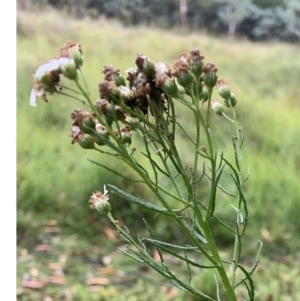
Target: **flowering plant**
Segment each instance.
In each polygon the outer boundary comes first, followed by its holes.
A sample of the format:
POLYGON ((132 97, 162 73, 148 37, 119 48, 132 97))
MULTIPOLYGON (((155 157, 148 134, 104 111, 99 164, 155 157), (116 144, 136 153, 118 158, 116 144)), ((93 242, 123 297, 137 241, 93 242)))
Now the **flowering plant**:
MULTIPOLYGON (((34 79, 34 85, 31 93, 30 104, 35 106, 39 97, 48 102, 47 94, 59 93, 82 102, 88 109, 75 109, 71 114, 72 128, 69 134, 73 144, 78 143, 82 148, 94 150, 110 157, 119 159, 138 175, 139 180, 127 179, 146 185, 160 205, 133 195, 110 184, 104 187, 104 193, 97 191, 90 198, 92 208, 107 216, 128 243, 128 250, 123 252, 135 260, 146 264, 168 279, 177 287, 208 300, 221 300, 221 295, 225 294, 230 301, 238 300, 236 288, 242 284, 245 288, 245 293, 239 291, 239 301, 247 295, 248 300, 253 301, 255 292, 252 275, 258 263, 262 242, 252 269, 248 270, 241 264, 242 239, 248 224, 248 209, 243 186, 249 175, 249 171, 244 176, 241 151, 244 139, 243 131, 238 122, 236 113, 237 97, 224 79, 218 79, 216 66, 212 63, 204 63, 204 57, 198 49, 179 55, 172 67, 162 62, 154 63, 146 55, 139 54, 135 61, 136 68, 128 68, 126 80, 118 69, 108 65, 103 68, 104 81, 99 84, 99 99, 92 102, 82 70, 83 62, 83 53, 80 45, 69 41, 61 49, 56 57, 37 69, 34 79), (113 193, 120 197, 149 210, 172 219, 182 234, 180 245, 155 239, 153 232, 145 220, 145 226, 149 232, 149 237, 135 241, 125 226, 121 226, 113 217, 109 201, 109 193, 113 193), (224 152, 216 152, 212 122, 221 122, 235 131, 230 138, 233 147, 234 163, 227 159, 224 152), (212 220, 234 237, 232 258, 222 258, 211 228, 212 220), (192 284, 192 275, 203 269, 211 269, 215 271, 216 294, 210 297, 192 284), (221 220, 217 212, 220 196, 230 201, 235 215, 235 221, 232 226, 221 220), (164 254, 169 254, 184 262, 187 268, 187 281, 174 273, 164 259, 164 254), (185 167, 184 159, 179 150, 180 135, 184 135, 193 151, 192 163, 185 167), (133 133, 142 137, 141 152, 149 164, 149 169, 139 163, 136 157, 137 148, 130 148, 134 137, 133 133), (209 195, 208 199, 199 199, 198 195, 199 183, 205 179, 210 181, 209 195), (182 108, 186 109, 193 122, 190 128, 186 127, 179 113, 182 108), (159 260, 155 259, 146 251, 145 242, 154 245, 159 255, 159 260), (220 183, 224 173, 229 174, 233 184, 229 190, 220 183), (62 84, 63 76, 75 82, 77 89, 72 89, 62 84), (223 101, 223 105, 212 96, 216 90, 223 101), (237 270, 242 272, 242 277, 237 279, 237 270), (212 118, 212 113, 218 115, 220 119, 212 118)), ((124 177, 119 171, 110 169, 102 164, 94 162, 119 176, 124 177)))

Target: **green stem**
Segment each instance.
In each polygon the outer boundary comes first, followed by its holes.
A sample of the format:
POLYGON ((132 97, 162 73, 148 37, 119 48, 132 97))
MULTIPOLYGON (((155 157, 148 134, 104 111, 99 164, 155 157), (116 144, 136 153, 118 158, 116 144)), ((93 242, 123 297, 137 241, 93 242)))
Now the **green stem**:
POLYGON ((73 95, 71 95, 67 93, 61 91, 57 91, 58 94, 66 96, 70 98, 72 98, 80 102, 84 105, 86 105, 86 102, 84 100, 80 99, 73 95))
MULTIPOLYGON (((200 140, 200 127, 201 123, 204 128, 205 133, 208 144, 209 159, 211 163, 211 168, 212 172, 211 179, 211 191, 209 204, 207 212, 206 218, 204 218, 200 209, 197 202, 194 202, 194 208, 197 219, 204 233, 211 252, 214 258, 218 264, 218 271, 225 289, 227 296, 230 301, 236 301, 236 297, 234 291, 234 286, 232 286, 226 272, 219 254, 218 249, 216 245, 209 226, 209 218, 213 216, 214 210, 215 197, 216 165, 216 159, 215 159, 213 147, 209 125, 210 105, 212 94, 212 89, 209 89, 209 96, 207 112, 206 123, 197 105, 197 110, 194 110, 194 114, 197 128, 196 137, 195 149, 194 168, 193 175, 196 174, 198 158, 198 152, 200 140)), ((197 98, 192 102, 196 105, 197 98)))
MULTIPOLYGON (((236 223, 237 227, 236 228, 235 241, 234 246, 234 250, 232 264, 233 271, 231 281, 232 288, 233 287, 235 286, 236 271, 239 263, 241 250, 239 230, 240 219, 241 201, 241 197, 239 193, 238 200, 238 207, 239 211, 237 212, 236 223)), ((236 136, 237 138, 236 149, 239 168, 237 168, 237 172, 239 177, 239 182, 240 188, 242 191, 242 185, 243 185, 241 169, 240 168, 242 159, 241 154, 241 136, 239 127, 235 111, 233 107, 231 105, 231 109, 233 116, 233 121, 235 125, 236 131, 236 136)))

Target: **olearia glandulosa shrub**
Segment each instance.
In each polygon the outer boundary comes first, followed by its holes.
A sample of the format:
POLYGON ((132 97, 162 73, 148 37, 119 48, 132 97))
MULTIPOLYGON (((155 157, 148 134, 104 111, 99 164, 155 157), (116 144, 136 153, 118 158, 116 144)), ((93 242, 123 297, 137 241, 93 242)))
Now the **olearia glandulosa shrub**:
MULTIPOLYGON (((83 51, 79 43, 67 42, 60 50, 57 56, 39 67, 34 77, 34 82, 29 104, 35 106, 39 97, 48 103, 48 94, 61 94, 81 102, 84 109, 76 109, 71 113, 72 127, 69 134, 72 144, 79 144, 82 148, 97 151, 102 158, 116 158, 137 175, 137 182, 144 185, 151 191, 150 200, 143 199, 109 184, 105 185, 103 192, 95 191, 90 198, 91 208, 108 217, 119 233, 127 241, 127 249, 122 252, 139 262, 149 266, 168 279, 177 287, 200 297, 204 300, 254 300, 255 290, 252 275, 258 263, 262 242, 252 268, 245 268, 241 263, 243 236, 248 224, 248 211, 243 186, 249 175, 249 171, 245 174, 242 167, 242 156, 241 151, 244 139, 243 131, 238 122, 236 112, 237 98, 226 80, 218 78, 217 69, 214 63, 205 63, 203 54, 196 49, 180 54, 171 67, 163 62, 154 63, 146 56, 140 53, 135 60, 135 67, 126 70, 126 79, 118 69, 108 65, 103 68, 104 79, 99 85, 99 99, 92 101, 83 72, 83 51), (144 220, 149 236, 135 240, 125 226, 121 226, 114 218, 109 201, 109 193, 152 211, 161 218, 169 217, 182 235, 179 244, 156 239, 148 223, 144 220), (233 148, 234 159, 232 163, 223 151, 217 151, 213 137, 212 123, 220 123, 226 134, 230 133, 228 127, 233 133, 229 138, 233 148), (222 257, 221 247, 217 245, 211 226, 212 219, 218 227, 232 235, 234 243, 231 254, 226 258, 222 257), (215 291, 211 296, 196 288, 202 285, 193 282, 193 277, 205 268, 214 271, 215 291), (229 198, 235 222, 231 224, 225 223, 218 214, 219 199, 229 198), (164 259, 166 254, 173 256, 182 262, 186 268, 186 275, 178 274, 164 259), (185 140, 184 148, 191 150, 189 165, 180 151, 180 139, 183 135, 185 140), (209 193, 205 199, 199 198, 199 184, 203 181, 209 185, 209 193), (153 258, 147 251, 144 243, 151 244, 155 247, 159 255, 159 260, 153 258), (229 190, 220 183, 225 173, 231 181, 229 190), (148 162, 148 167, 138 161, 136 154, 138 150, 148 162), (132 140, 138 135, 142 138, 138 147, 131 148, 132 140), (76 89, 68 87, 63 82, 65 77, 75 83, 76 89), (189 122, 189 129, 179 113, 184 109, 189 122), (220 116, 213 118, 212 113, 220 116)), ((118 176, 128 179, 120 171, 106 167, 105 164, 94 162, 99 166, 106 168, 118 176)))

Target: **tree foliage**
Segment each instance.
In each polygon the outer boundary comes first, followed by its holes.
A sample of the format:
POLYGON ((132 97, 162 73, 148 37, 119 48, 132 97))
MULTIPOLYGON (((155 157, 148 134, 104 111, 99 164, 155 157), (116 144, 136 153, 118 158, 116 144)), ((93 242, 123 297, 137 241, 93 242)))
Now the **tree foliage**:
POLYGON ((300 0, 245 0, 241 1, 237 0, 186 0, 187 10, 184 17, 180 11, 180 3, 184 0, 166 0, 162 1, 156 0, 149 1, 145 0, 62 0, 19 0, 18 3, 30 2, 41 5, 47 4, 60 9, 64 8, 77 17, 82 17, 88 14, 93 17, 97 17, 103 15, 109 18, 114 18, 118 19, 126 25, 148 24, 166 28, 177 26, 184 26, 196 30, 203 29, 215 34, 224 34, 245 36, 253 40, 277 39, 290 42, 295 42, 299 41, 300 31, 300 0), (182 22, 183 17, 187 22, 182 22))

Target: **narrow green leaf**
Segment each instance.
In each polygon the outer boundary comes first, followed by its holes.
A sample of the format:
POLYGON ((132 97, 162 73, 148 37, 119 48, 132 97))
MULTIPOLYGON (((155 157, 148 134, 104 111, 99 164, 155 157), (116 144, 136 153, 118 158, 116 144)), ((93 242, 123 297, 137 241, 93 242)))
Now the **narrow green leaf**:
POLYGON ((219 181, 223 172, 225 165, 225 163, 220 169, 217 175, 215 180, 215 184, 213 188, 211 202, 210 202, 207 214, 207 219, 209 219, 213 214, 215 209, 216 195, 218 184, 219 181))
POLYGON ((243 235, 247 226, 248 220, 248 209, 247 202, 244 196, 240 186, 238 182, 233 176, 231 173, 231 176, 236 185, 237 189, 238 187, 239 193, 241 195, 239 195, 244 207, 245 215, 244 222, 244 226, 242 231, 241 236, 243 235))
MULTIPOLYGON (((163 260, 163 255, 159 246, 156 246, 156 249, 159 255, 162 266, 163 267, 165 266, 164 259, 163 260)), ((150 227, 146 220, 143 217, 143 220, 147 228, 151 238, 154 239, 154 236, 150 227)))
POLYGON ((158 182, 158 177, 156 169, 156 165, 154 164, 154 160, 152 159, 151 154, 149 149, 149 145, 145 136, 143 138, 146 151, 147 151, 147 156, 146 156, 150 162, 152 167, 153 172, 155 177, 155 184, 157 188, 158 182))
MULTIPOLYGON (((119 250, 129 257, 133 259, 138 262, 143 263, 145 263, 145 261, 134 256, 124 250, 119 247, 117 247, 119 250)), ((141 258, 139 254, 135 254, 138 256, 141 258)))
POLYGON ((149 175, 146 169, 137 162, 135 158, 132 157, 132 159, 135 165, 141 169, 145 174, 149 179, 149 175))
POLYGON ((124 198, 130 202, 138 205, 144 208, 155 212, 161 214, 169 216, 175 216, 173 215, 177 212, 179 212, 183 209, 174 210, 171 212, 170 212, 166 209, 155 205, 139 197, 136 197, 122 190, 115 186, 108 184, 107 186, 114 190, 111 192, 124 198))
POLYGON ((244 267, 239 264, 237 266, 242 270, 245 275, 247 280, 248 280, 249 284, 249 288, 246 284, 246 282, 244 282, 244 283, 249 290, 248 289, 249 299, 250 297, 249 301, 254 301, 254 283, 252 278, 251 277, 251 276, 244 267))
POLYGON ((248 179, 250 175, 250 167, 248 167, 247 174, 244 179, 243 182, 246 182, 248 179))
POLYGON ((185 220, 182 220, 182 221, 184 224, 186 226, 193 236, 194 236, 204 243, 207 243, 207 240, 193 229, 185 220))
POLYGON ((196 247, 188 246, 184 246, 176 245, 160 241, 147 238, 142 239, 145 240, 151 243, 163 246, 170 247, 183 250, 193 250, 197 251, 199 249, 196 247))
POLYGON ((236 143, 234 138, 233 136, 232 141, 234 149, 234 153, 236 165, 239 171, 240 171, 239 161, 238 157, 238 153, 236 143))
POLYGON ((179 255, 177 251, 173 251, 170 249, 164 246, 160 245, 160 248, 165 251, 177 258, 182 259, 182 260, 187 262, 191 265, 195 266, 196 267, 207 269, 217 268, 219 266, 215 265, 211 266, 203 265, 197 263, 191 260, 180 255, 179 255))
POLYGON ((147 154, 146 154, 142 152, 141 152, 145 157, 149 159, 150 162, 151 160, 151 164, 153 163, 156 168, 163 174, 167 177, 170 178, 170 175, 168 174, 163 170, 162 169, 153 159, 148 157, 147 154))

